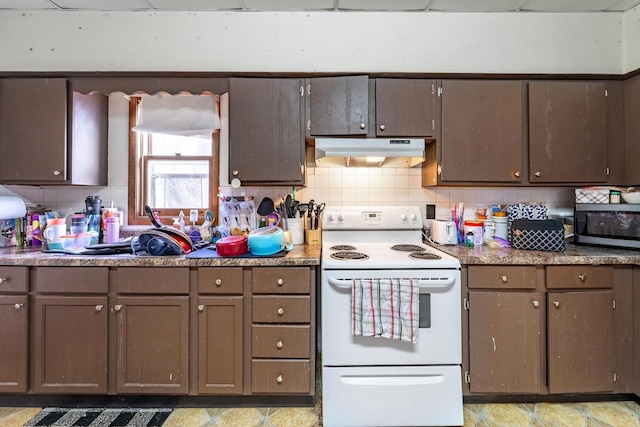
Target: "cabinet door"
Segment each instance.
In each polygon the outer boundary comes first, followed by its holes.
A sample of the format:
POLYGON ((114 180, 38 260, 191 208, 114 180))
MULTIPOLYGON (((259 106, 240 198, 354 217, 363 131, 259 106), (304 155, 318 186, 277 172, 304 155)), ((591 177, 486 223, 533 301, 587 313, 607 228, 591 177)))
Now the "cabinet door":
POLYGON ((34 350, 35 358, 34 380, 35 392, 40 393, 95 393, 102 394, 107 392, 107 297, 49 296, 36 296, 35 301, 34 350))
POLYGON ((470 392, 475 393, 541 393, 543 385, 542 367, 544 362, 541 331, 544 310, 541 292, 493 292, 471 291, 469 295, 469 344, 470 366, 470 392))
POLYGON ((548 292, 548 359, 549 393, 609 392, 614 390, 614 368, 613 291, 586 291, 584 292, 548 292))
POLYGON ((588 183, 607 182, 607 132, 606 83, 597 81, 554 81, 552 82, 529 82, 529 132, 530 182, 559 183, 563 182, 588 183))
POLYGON ((243 390, 243 296, 233 297, 200 297, 198 308, 198 391, 201 394, 242 394, 243 390))
POLYGON ((315 136, 347 136, 351 135, 366 136, 369 130, 369 87, 368 76, 363 75, 359 76, 321 77, 309 79, 311 89, 309 97, 310 109, 310 135, 315 136))
POLYGON ((67 126, 67 83, 65 79, 30 78, 0 79, 0 145, 2 152, 0 159, 0 182, 24 182, 35 181, 64 183, 66 178, 67 153, 66 148, 67 126))
POLYGON ((303 162, 305 151, 303 120, 304 105, 302 93, 304 81, 300 79, 254 78, 231 78, 229 93, 229 170, 232 176, 235 170, 243 183, 304 184, 303 162))
POLYGON ((0 392, 17 393, 23 393, 27 391, 27 366, 28 356, 27 352, 28 322, 27 296, 12 296, 0 295, 0 345, 0 392))
POLYGON ((442 82, 441 112, 441 174, 440 178, 442 182, 522 182, 523 174, 523 155, 525 120, 525 85, 519 81, 446 80, 442 82))
POLYGON ((117 304, 114 308, 117 318, 117 393, 152 394, 186 394, 188 390, 188 341, 189 325, 188 296, 155 297, 117 297, 117 304))
POLYGON ((375 80, 376 96, 376 135, 382 137, 402 136, 407 137, 435 137, 435 80, 417 79, 393 79, 379 78, 375 80))
POLYGON ((624 81, 624 103, 625 119, 626 163, 625 165, 626 183, 640 183, 640 120, 637 119, 640 117, 640 75, 624 81))

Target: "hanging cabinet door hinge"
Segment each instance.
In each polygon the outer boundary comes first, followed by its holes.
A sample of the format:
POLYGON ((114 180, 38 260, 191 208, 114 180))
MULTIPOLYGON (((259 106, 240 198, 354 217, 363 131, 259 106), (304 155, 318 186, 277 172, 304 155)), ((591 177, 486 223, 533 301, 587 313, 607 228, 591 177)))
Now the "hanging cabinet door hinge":
POLYGON ((310 130, 310 118, 307 122, 307 130, 310 130))
POLYGON ((432 130, 435 130, 435 119, 432 119, 432 130))
POLYGON ((612 305, 612 306, 615 311, 616 307, 616 302, 614 298, 612 305))
POLYGON ((440 98, 443 94, 443 89, 444 88, 440 87, 438 89, 438 95, 440 98))
POLYGON ((307 86, 307 95, 310 95, 311 93, 311 86, 310 82, 307 86))
POLYGON ((608 91, 606 88, 604 92, 606 98, 607 96, 608 98, 608 91))
POLYGON ((465 310, 469 310, 470 306, 469 300, 465 297, 464 300, 463 305, 465 310))
POLYGON ((303 177, 304 175, 304 164, 300 164, 300 173, 303 177))
POLYGON ((300 96, 304 96, 305 91, 304 90, 304 86, 300 86, 299 90, 300 96))
POLYGON ((437 175, 441 176, 442 174, 442 167, 443 166, 439 165, 437 167, 437 175))
POLYGON ((470 384, 470 375, 468 371, 465 371, 464 376, 465 383, 470 384))
POLYGON ((606 169, 606 175, 609 176, 610 174, 610 170, 608 166, 606 169))
POLYGON ((613 382, 616 383, 617 381, 617 375, 614 371, 613 376, 613 382))

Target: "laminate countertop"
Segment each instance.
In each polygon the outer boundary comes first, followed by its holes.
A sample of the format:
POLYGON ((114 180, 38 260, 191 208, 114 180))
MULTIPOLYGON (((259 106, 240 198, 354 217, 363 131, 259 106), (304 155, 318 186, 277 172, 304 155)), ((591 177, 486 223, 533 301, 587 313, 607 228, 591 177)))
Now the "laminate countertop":
POLYGON ((640 265, 640 250, 619 249, 591 246, 584 246, 572 244, 567 244, 564 252, 520 250, 508 248, 498 248, 487 245, 481 245, 469 248, 464 246, 450 245, 431 245, 434 247, 459 259, 462 265, 510 265, 588 265, 615 264, 640 265))
POLYGON ((321 257, 321 244, 312 245, 303 244, 294 246, 292 250, 282 257, 222 257, 200 258, 187 258, 183 256, 145 256, 125 254, 111 255, 82 255, 54 253, 48 253, 33 249, 0 248, 0 266, 68 266, 147 267, 183 267, 228 266, 296 266, 319 265, 321 257))

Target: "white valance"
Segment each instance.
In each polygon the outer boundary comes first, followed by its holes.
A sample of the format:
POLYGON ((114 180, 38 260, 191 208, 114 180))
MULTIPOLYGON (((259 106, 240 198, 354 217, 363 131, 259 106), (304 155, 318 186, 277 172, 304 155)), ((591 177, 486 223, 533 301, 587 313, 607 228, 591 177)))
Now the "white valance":
POLYGON ((220 129, 220 123, 217 95, 170 95, 166 94, 150 95, 141 95, 141 103, 138 112, 137 124, 132 130, 138 132, 156 133, 192 137, 210 138, 215 129, 220 129))

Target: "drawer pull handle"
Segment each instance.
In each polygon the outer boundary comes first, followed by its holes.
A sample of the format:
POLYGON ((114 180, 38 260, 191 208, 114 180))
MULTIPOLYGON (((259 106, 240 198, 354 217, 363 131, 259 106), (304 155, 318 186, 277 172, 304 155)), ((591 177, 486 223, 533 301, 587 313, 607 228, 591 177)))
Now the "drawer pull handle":
POLYGON ((14 307, 15 307, 16 310, 19 310, 22 306, 23 308, 23 304, 19 303, 16 303, 14 307))
POLYGON ((215 284, 216 286, 220 286, 222 284, 222 280, 218 278, 218 279, 215 280, 215 284))
POLYGON ((533 307, 538 308, 539 306, 539 301, 535 300, 533 300, 532 303, 533 307))
POLYGON ((503 283, 507 283, 508 279, 509 278, 505 275, 501 275, 501 279, 503 283))
POLYGON ((578 277, 582 283, 586 282, 587 278, 588 277, 584 274, 580 274, 578 277))
POLYGON ((282 375, 278 375, 276 379, 277 383, 281 384, 281 382, 282 384, 284 380, 282 375))
POLYGON ((204 310, 204 305, 200 304, 199 306, 198 304, 198 311, 203 312, 204 310))
POLYGON ((558 309, 559 309, 561 304, 560 303, 559 301, 553 301, 553 305, 558 309))
POLYGON ((278 307, 277 314, 281 316, 284 315, 284 308, 280 307, 279 309, 278 307))
POLYGON ((284 346, 282 341, 278 341, 276 344, 276 346, 278 349, 282 349, 283 347, 284 346))
POLYGON ((99 312, 102 310, 104 306, 102 305, 96 305, 95 308, 96 311, 99 312))
POLYGON ((383 125, 379 125, 381 126, 379 127, 381 131, 383 131, 387 128, 386 127, 383 123, 383 125))
POLYGON ((9 278, 6 278, 0 277, 0 283, 2 283, 6 281, 9 281, 9 278))
POLYGON ((366 125, 365 123, 360 123, 360 129, 365 129, 366 125))
POLYGON ((114 307, 114 309, 117 313, 118 312, 122 310, 123 306, 124 305, 118 304, 114 307))
POLYGON ((284 280, 280 278, 280 279, 277 280, 277 284, 278 286, 282 286, 284 284, 284 280))

